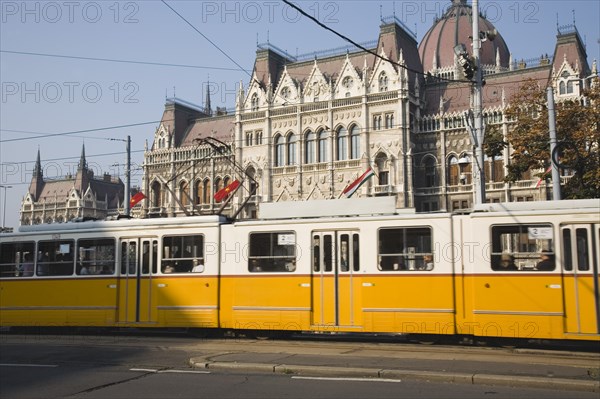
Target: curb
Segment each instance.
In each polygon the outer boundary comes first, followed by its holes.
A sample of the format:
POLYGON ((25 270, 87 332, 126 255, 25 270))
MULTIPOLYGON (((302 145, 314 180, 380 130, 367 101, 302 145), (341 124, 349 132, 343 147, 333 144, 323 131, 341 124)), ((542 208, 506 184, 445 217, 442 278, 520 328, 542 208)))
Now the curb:
POLYGON ((204 358, 190 358, 189 363, 190 367, 213 370, 245 371, 280 374, 322 376, 353 377, 422 380, 441 382, 459 383, 475 385, 499 385, 517 387, 552 389, 571 391, 600 392, 600 381, 592 381, 558 378, 485 374, 456 373, 392 369, 383 369, 333 366, 316 366, 285 364, 249 363, 210 361, 204 358))

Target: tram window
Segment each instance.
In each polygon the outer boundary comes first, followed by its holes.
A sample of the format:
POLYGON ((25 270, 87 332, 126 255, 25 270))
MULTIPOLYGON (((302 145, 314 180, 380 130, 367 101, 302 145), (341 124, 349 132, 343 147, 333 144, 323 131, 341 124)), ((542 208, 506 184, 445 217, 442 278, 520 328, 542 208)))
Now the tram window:
POLYGON ((553 262, 554 255, 553 250, 553 237, 552 226, 549 224, 522 224, 520 225, 504 225, 492 227, 492 242, 491 265, 492 270, 499 271, 505 271, 501 264, 501 259, 510 257, 515 268, 509 270, 532 271, 542 270, 547 271, 554 270, 555 266, 553 262), (543 254, 548 260, 544 261, 545 267, 540 266, 540 259, 543 254))
POLYGON ((333 271, 333 243, 332 245, 333 240, 331 235, 324 235, 323 261, 324 271, 329 272, 333 271))
POLYGON ((588 237, 587 230, 579 227, 576 231, 577 255, 577 266, 579 271, 586 271, 590 270, 588 258, 588 237))
POLYGON ((349 234, 342 234, 340 237, 340 268, 342 272, 346 272, 350 270, 349 241, 349 234))
POLYGON ((411 227, 409 228, 386 228, 378 230, 378 268, 382 271, 414 271, 419 270, 428 271, 433 270, 432 234, 430 227, 411 227))
POLYGON ((38 244, 38 254, 36 274, 39 276, 63 276, 72 275, 74 271, 74 244, 73 240, 54 240, 52 241, 40 241, 38 244))
POLYGON ((78 246, 76 268, 77 275, 110 275, 114 274, 115 268, 115 241, 112 239, 83 239, 78 241, 78 246))
POLYGON ((360 269, 359 254, 359 234, 353 234, 352 241, 353 239, 353 271, 359 271, 360 269))
POLYGON ((248 270, 251 272, 292 272, 296 270, 296 245, 295 232, 283 232, 251 233, 249 239, 249 255, 248 270))
POLYGON ((562 230, 563 238, 562 236, 563 242, 563 255, 564 269, 567 271, 573 271, 572 254, 572 250, 571 239, 570 235, 572 230, 566 228, 562 230))
POLYGON ((16 242, 14 243, 4 243, 0 244, 0 278, 23 277, 29 277, 33 276, 34 266, 35 242, 16 242))
POLYGON ((204 271, 204 237, 201 235, 195 235, 191 236, 167 236, 163 237, 163 247, 161 267, 162 273, 199 273, 204 271))
POLYGON ((313 271, 317 272, 320 271, 320 256, 321 252, 320 250, 321 246, 320 243, 320 236, 316 235, 313 238, 313 246, 312 250, 313 256, 313 271))

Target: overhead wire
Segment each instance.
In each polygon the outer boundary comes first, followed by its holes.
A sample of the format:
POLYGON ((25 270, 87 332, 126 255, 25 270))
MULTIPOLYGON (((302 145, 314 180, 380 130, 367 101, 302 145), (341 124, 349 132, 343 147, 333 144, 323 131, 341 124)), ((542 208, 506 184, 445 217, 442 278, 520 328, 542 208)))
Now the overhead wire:
POLYGON ((244 69, 210 66, 205 66, 181 64, 163 63, 147 61, 125 60, 108 58, 90 57, 77 56, 73 55, 56 54, 33 52, 6 50, 0 50, 0 53, 31 56, 35 56, 70 59, 119 63, 142 65, 161 66, 182 68, 205 69, 231 71, 243 71, 248 72, 244 69))

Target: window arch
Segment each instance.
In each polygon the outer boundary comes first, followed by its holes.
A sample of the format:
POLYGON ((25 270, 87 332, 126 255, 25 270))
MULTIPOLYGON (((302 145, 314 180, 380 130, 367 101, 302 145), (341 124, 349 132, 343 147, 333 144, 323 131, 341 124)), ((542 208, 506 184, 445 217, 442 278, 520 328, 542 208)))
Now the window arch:
POLYGON ((563 95, 566 94, 566 85, 564 81, 561 81, 559 84, 559 94, 563 95))
POLYGON ((438 185, 437 180, 436 159, 433 156, 428 156, 423 160, 424 178, 424 187, 435 187, 438 185))
POLYGON ((161 185, 158 181, 154 181, 151 186, 151 194, 152 202, 151 206, 156 207, 158 207, 162 206, 162 194, 161 185))
POLYGON ((296 141, 296 135, 292 133, 290 133, 287 137, 287 165, 295 165, 297 160, 296 159, 296 146, 297 148, 296 141))
POLYGON ((214 182, 214 191, 212 192, 216 193, 224 187, 223 185, 223 181, 221 178, 217 177, 214 182))
POLYGON ((358 159, 360 156, 360 130, 358 126, 356 125, 352 125, 350 129, 350 158, 353 159, 358 159))
POLYGON ((202 203, 205 204, 210 204, 211 202, 212 191, 211 188, 211 183, 210 179, 205 179, 203 183, 203 192, 202 203))
POLYGON ((348 130, 344 127, 340 127, 337 131, 336 137, 337 149, 337 160, 346 160, 348 157, 348 130))
POLYGON ((259 105, 258 94, 254 92, 251 98, 251 112, 258 111, 259 105))
POLYGON ((257 183, 255 182, 256 172, 255 168, 253 166, 249 166, 246 170, 246 175, 249 177, 248 182, 248 195, 257 195, 257 183))
POLYGON ((275 166, 284 166, 285 144, 285 138, 281 135, 277 135, 275 138, 275 156, 274 160, 275 162, 275 166))
POLYGON ((379 90, 380 92, 384 92, 388 91, 388 78, 386 73, 384 72, 386 71, 382 71, 379 75, 378 81, 379 85, 379 90))
POLYGON ((378 175, 378 185, 382 186, 390 184, 390 174, 388 158, 385 153, 379 153, 375 159, 375 164, 377 168, 378 172, 377 177, 378 175))
POLYGON ((179 199, 180 201, 182 206, 187 206, 189 203, 189 199, 188 201, 189 195, 189 183, 186 181, 182 181, 179 186, 179 199))
POLYGON ((316 139, 316 135, 313 131, 308 131, 305 135, 305 153, 304 160, 306 164, 310 164, 316 161, 315 155, 316 139))
POLYGON ((204 188, 203 183, 201 180, 197 180, 195 186, 195 193, 196 195, 195 200, 195 204, 198 205, 203 203, 204 188))
POLYGON ((318 134, 318 162, 327 162, 328 160, 328 156, 327 133, 325 130, 321 130, 318 134))
POLYGON ((459 171, 458 158, 453 155, 449 157, 448 162, 448 184, 451 185, 458 185, 459 183, 459 171))

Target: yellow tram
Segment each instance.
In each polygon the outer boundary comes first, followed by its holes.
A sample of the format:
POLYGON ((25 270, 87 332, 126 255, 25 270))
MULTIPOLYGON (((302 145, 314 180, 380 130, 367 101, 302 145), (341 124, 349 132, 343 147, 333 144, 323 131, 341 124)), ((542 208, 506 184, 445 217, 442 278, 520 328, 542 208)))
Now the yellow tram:
POLYGON ((261 219, 231 222, 220 216, 84 222, 22 227, 17 233, 0 236, 0 326, 62 326, 183 327, 252 330, 454 335, 540 339, 570 339, 600 341, 600 200, 493 204, 482 205, 469 214, 425 213, 396 209, 391 198, 317 201, 290 204, 261 204, 261 219))

